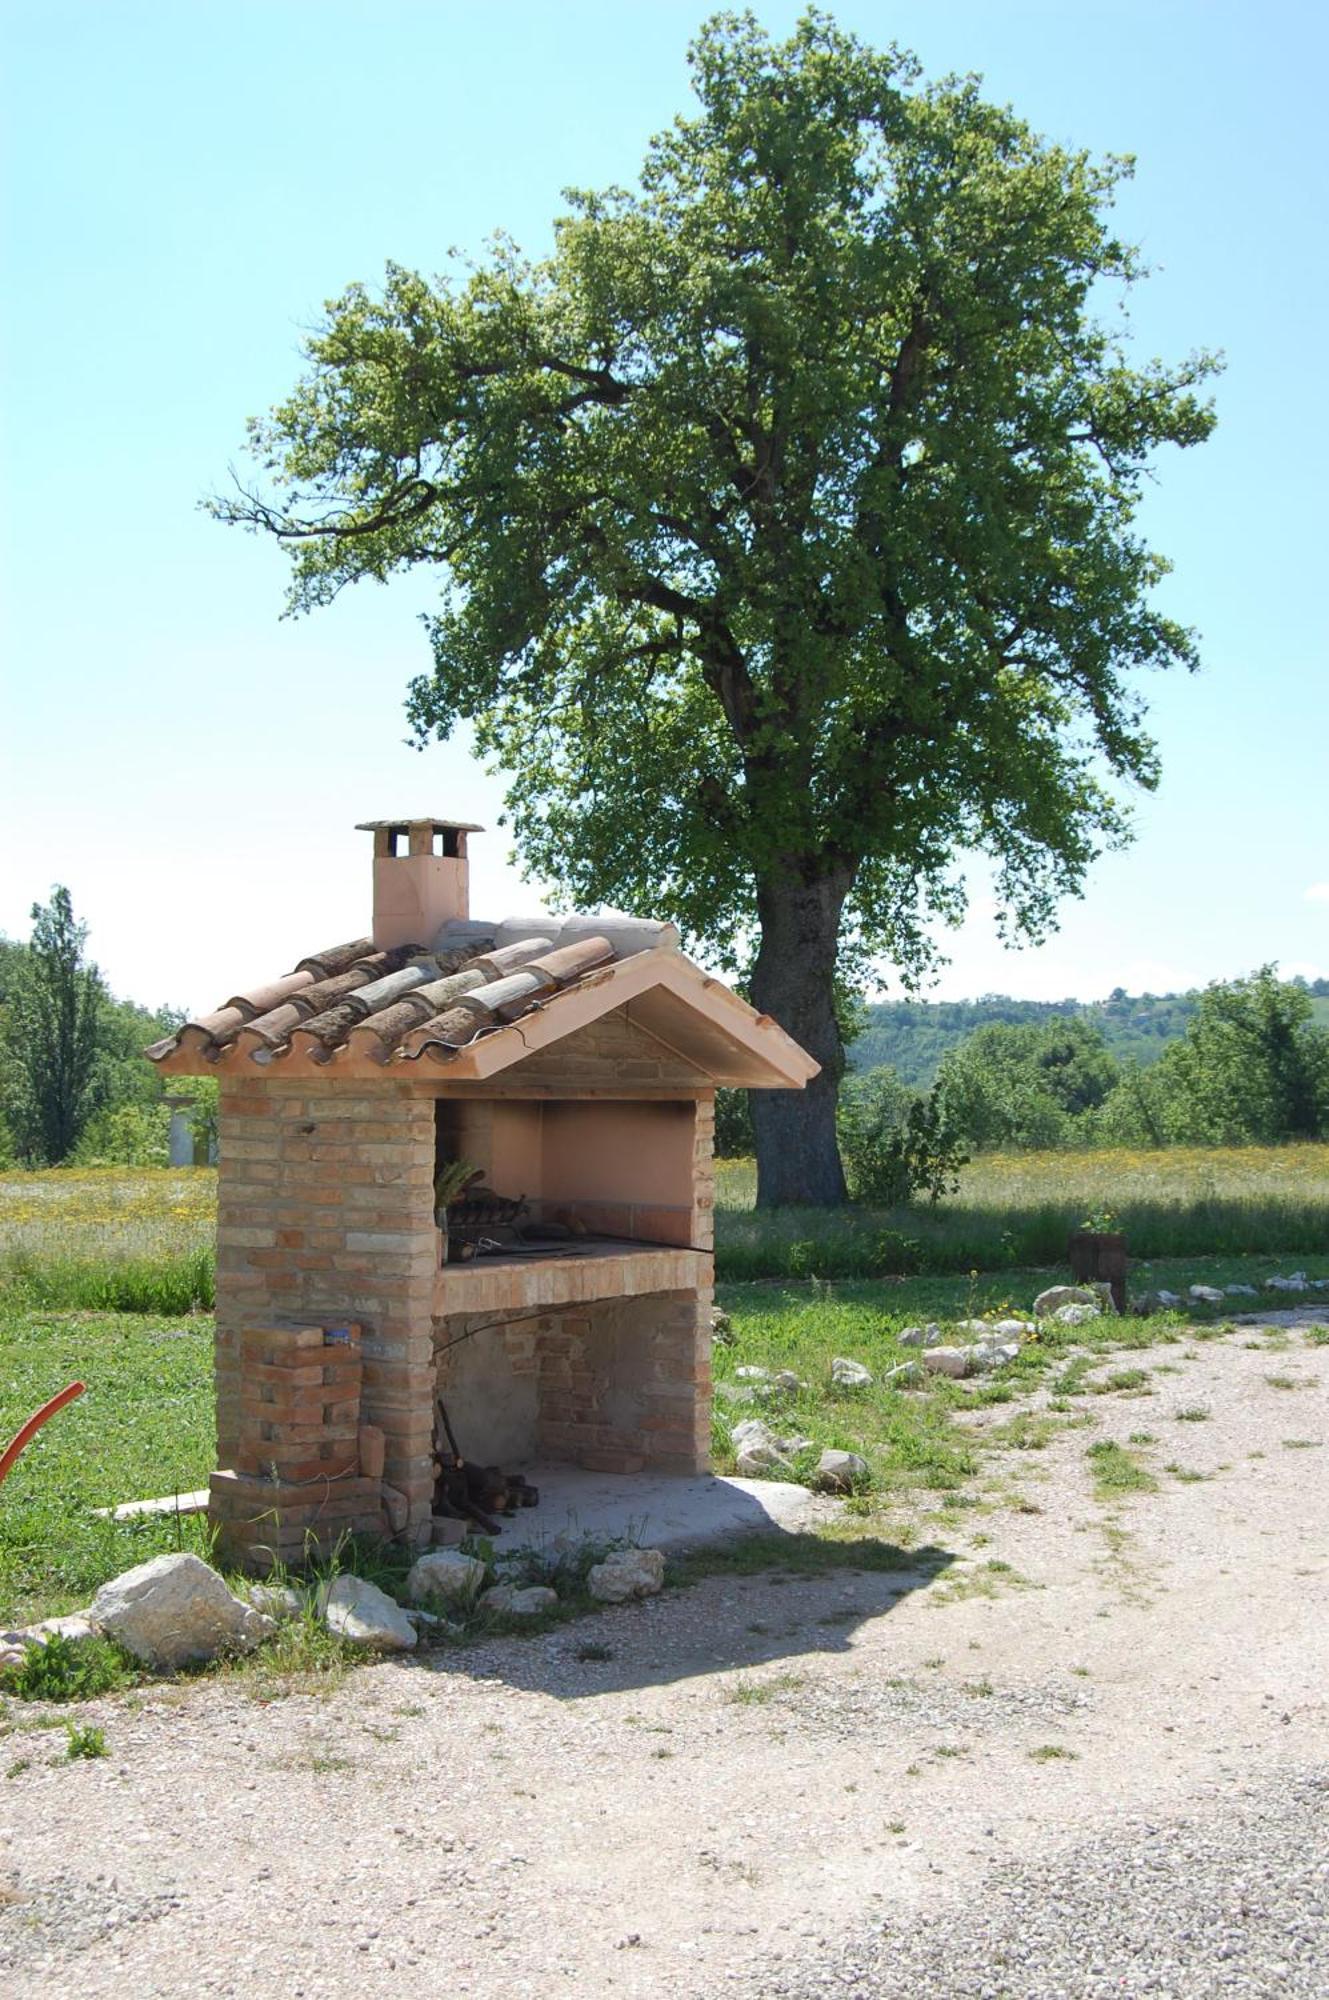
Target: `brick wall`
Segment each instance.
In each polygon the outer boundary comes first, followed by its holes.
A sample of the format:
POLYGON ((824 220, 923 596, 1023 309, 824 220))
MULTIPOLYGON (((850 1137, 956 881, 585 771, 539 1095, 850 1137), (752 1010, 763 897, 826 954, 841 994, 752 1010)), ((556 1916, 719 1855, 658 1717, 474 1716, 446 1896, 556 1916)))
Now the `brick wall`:
POLYGON ((709 1076, 631 1020, 629 1003, 526 1057, 510 1075, 514 1083, 547 1085, 572 1091, 579 1087, 706 1087, 709 1076))
POLYGON ((248 1081, 222 1090, 219 1125, 217 1363, 219 1465, 235 1467, 241 1440, 240 1334, 245 1325, 279 1320, 358 1321, 363 1328, 362 1420, 383 1429, 387 1441, 384 1478, 406 1496, 412 1528, 428 1522, 431 1495, 432 1367, 431 1312, 437 1250, 433 1225, 434 1103, 393 1082, 318 1087, 306 1080, 248 1081))
POLYGON ((712 1292, 710 1287, 583 1304, 558 1311, 512 1316, 495 1325, 494 1314, 452 1315, 435 1321, 439 1390, 447 1403, 462 1456, 515 1468, 538 1458, 577 1463, 590 1454, 602 1460, 639 1458, 656 1470, 692 1474, 709 1468, 711 1391, 710 1354, 712 1292))
POLYGON ((709 1468, 711 1387, 710 1368, 710 1290, 601 1302, 563 1315, 540 1343, 539 1456, 577 1462, 590 1453, 607 1462, 615 1457, 640 1457, 651 1469, 679 1473, 702 1472, 709 1468))

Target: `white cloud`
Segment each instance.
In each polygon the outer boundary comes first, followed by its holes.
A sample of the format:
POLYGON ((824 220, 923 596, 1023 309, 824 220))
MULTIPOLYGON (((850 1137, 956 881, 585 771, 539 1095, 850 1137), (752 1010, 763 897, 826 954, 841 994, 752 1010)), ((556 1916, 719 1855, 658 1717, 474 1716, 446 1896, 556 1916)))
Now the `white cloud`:
POLYGON ((1304 892, 1304 900, 1313 903, 1329 903, 1329 880, 1311 884, 1304 892))

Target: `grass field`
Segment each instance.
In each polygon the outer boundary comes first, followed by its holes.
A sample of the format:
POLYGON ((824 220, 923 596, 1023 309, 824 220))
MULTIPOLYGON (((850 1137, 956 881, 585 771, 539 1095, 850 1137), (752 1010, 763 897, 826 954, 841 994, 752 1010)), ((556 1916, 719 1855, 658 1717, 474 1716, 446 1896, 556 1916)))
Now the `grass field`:
POLYGON ((120 1523, 98 1519, 93 1510, 126 1500, 203 1487, 214 1464, 211 1316, 172 1320, 145 1314, 48 1313, 0 1310, 0 1440, 6 1441, 32 1412, 67 1382, 84 1380, 88 1393, 54 1417, 22 1455, 0 1489, 0 1626, 82 1605, 103 1580, 150 1557, 180 1548, 203 1550, 207 1525, 197 1518, 120 1523))
POLYGON ((216 1173, 211 1169, 106 1169, 64 1169, 0 1174, 0 1298, 35 1306, 181 1313, 213 1304, 216 1173))
POLYGON ((717 1167, 717 1275, 723 1279, 886 1276, 905 1273, 992 1272, 1050 1265, 1064 1260, 1067 1233, 1091 1217, 1108 1211, 1127 1236, 1132 1257, 1148 1259, 1261 1253, 1305 1258, 1329 1249, 1329 1144, 1271 1148, 1076 1151, 980 1156, 962 1171, 958 1193, 940 1203, 893 1210, 872 1209, 755 1211, 755 1167, 751 1161, 721 1161, 717 1167))
MULTIPOLYGON (((1137 1259, 1262 1255, 1303 1259, 1329 1250, 1329 1144, 1277 1148, 1121 1150, 982 1156, 963 1170, 958 1193, 932 1208, 754 1211, 755 1169, 751 1161, 722 1161, 717 1164, 716 1264, 721 1281, 996 1273, 1060 1263, 1068 1232, 1090 1216, 1110 1211, 1137 1259)), ((215 1170, 104 1169, 0 1174, 0 1299, 34 1307, 183 1313, 212 1304, 215 1170)))

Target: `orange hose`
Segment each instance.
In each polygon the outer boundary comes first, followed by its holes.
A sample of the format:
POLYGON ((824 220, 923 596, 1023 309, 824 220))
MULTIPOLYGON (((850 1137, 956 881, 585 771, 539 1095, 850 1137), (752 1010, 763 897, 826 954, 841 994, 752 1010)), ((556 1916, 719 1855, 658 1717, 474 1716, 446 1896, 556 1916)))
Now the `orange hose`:
POLYGON ((0 1484, 2 1482, 23 1450, 40 1428, 61 1409, 85 1392, 85 1384, 75 1381, 50 1399, 26 1422, 0 1457, 0 1484))

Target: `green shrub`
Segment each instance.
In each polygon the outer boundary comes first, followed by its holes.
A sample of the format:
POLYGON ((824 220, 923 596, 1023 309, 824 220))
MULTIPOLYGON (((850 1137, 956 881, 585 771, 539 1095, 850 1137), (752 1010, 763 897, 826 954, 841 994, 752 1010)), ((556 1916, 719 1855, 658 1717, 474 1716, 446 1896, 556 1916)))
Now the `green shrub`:
POLYGON ((44 1641, 30 1641, 19 1664, 0 1671, 0 1691, 20 1699, 59 1703, 87 1700, 130 1684, 137 1676, 137 1668, 128 1655, 110 1641, 98 1638, 72 1640, 57 1632, 44 1641))
POLYGON ((98 1725, 79 1726, 72 1723, 66 1723, 67 1739, 66 1757, 70 1760, 103 1758, 108 1755, 109 1751, 104 1732, 98 1725))
POLYGON ((907 1090, 893 1071, 879 1070, 849 1081, 843 1090, 839 1122, 840 1147, 851 1189, 857 1201, 884 1207, 902 1206, 921 1193, 934 1203, 956 1189, 958 1169, 968 1162, 945 1118, 937 1090, 921 1097, 907 1090))

